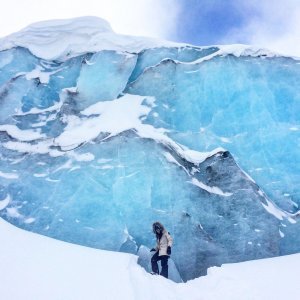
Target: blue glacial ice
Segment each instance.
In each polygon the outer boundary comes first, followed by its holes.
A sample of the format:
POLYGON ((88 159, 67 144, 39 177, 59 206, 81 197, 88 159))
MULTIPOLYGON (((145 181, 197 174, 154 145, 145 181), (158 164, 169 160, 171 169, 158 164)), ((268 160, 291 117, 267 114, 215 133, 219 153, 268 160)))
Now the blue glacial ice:
MULTIPOLYGON (((110 46, 104 49, 71 51, 51 59, 33 51, 30 47, 14 46, 0 51, 0 216, 14 224, 25 229, 62 240, 97 248, 139 254, 141 265, 149 269, 149 249, 156 243, 150 225, 155 221, 160 220, 174 237, 170 275, 174 281, 188 280, 206 274, 207 268, 225 263, 283 255, 300 251, 299 222, 300 182, 300 65, 298 60, 246 47, 242 54, 217 47, 198 47, 179 45, 167 45, 128 50, 129 37, 117 37, 124 42, 124 50, 110 46)), ((112 34, 104 41, 117 38, 112 34)))

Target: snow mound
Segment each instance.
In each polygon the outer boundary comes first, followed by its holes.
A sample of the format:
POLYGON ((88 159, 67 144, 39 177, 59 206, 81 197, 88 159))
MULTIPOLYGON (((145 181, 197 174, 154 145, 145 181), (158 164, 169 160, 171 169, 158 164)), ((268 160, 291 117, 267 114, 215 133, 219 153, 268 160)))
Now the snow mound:
POLYGON ((110 50, 121 51, 138 52, 146 48, 151 48, 159 46, 168 46, 181 45, 175 43, 163 41, 151 38, 126 36, 114 33, 108 22, 98 17, 93 17, 89 16, 70 19, 58 20, 52 20, 35 23, 19 31, 1 39, 0 40, 0 51, 6 50, 17 46, 26 48, 37 57, 49 60, 63 60, 88 52, 95 52, 103 50, 110 50))
POLYGON ((145 272, 137 263, 137 257, 133 255, 99 250, 66 243, 21 230, 0 219, 0 238, 1 242, 0 255, 0 267, 1 299, 20 300, 38 299, 91 300, 97 299, 150 300, 156 299, 169 300, 183 299, 198 300, 214 300, 218 299, 243 300, 287 299, 294 300, 298 299, 298 279, 300 275, 300 254, 276 258, 226 265, 220 268, 211 268, 208 275, 183 284, 177 284, 160 276, 153 276, 145 272))
POLYGON ((15 33, 0 39, 0 51, 6 50, 15 47, 23 47, 28 49, 31 53, 40 58, 51 60, 63 61, 72 57, 80 55, 89 52, 97 52, 103 50, 109 50, 122 51, 134 53, 139 52, 145 49, 161 47, 186 47, 186 46, 204 49, 212 47, 218 47, 219 51, 212 55, 209 55, 202 59, 204 61, 220 55, 249 56, 261 56, 274 57, 283 55, 258 47, 239 44, 198 47, 186 44, 171 42, 153 38, 129 36, 115 33, 108 22, 102 18, 91 16, 86 16, 71 19, 51 20, 34 23, 15 33))

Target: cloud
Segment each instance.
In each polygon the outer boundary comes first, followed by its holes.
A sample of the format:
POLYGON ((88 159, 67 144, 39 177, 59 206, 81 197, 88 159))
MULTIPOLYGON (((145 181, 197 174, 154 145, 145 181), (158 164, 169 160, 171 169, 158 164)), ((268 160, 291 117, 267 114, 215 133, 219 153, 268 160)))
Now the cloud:
POLYGON ((231 29, 241 27, 246 19, 244 15, 244 10, 240 8, 240 6, 236 5, 236 0, 189 0, 187 1, 175 0, 179 6, 178 18, 177 25, 172 34, 171 38, 178 41, 186 41, 186 42, 198 45, 206 45, 217 44, 231 29))
POLYGON ((88 15, 101 17, 107 20, 111 25, 114 30, 118 33, 166 38, 169 34, 175 24, 177 12, 176 1, 172 0, 100 0, 54 0, 50 1, 46 0, 9 0, 4 3, 0 12, 0 36, 5 36, 12 32, 17 31, 31 23, 43 20, 69 18, 88 15))
POLYGON ((246 21, 242 27, 231 29, 223 38, 221 42, 224 43, 232 43, 241 42, 261 46, 283 54, 298 56, 300 57, 300 2, 296 0, 274 1, 268 0, 254 0, 246 3, 243 1, 237 1, 237 4, 242 8, 245 14, 246 21), (250 14, 247 16, 247 11, 250 14))

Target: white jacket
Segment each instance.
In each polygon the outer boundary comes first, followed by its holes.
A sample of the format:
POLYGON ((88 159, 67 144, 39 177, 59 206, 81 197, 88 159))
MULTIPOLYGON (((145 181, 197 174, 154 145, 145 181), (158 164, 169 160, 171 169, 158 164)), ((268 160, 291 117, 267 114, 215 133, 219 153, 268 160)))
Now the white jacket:
POLYGON ((159 256, 166 255, 167 255, 167 248, 168 246, 172 247, 173 241, 173 240, 170 234, 165 230, 164 230, 161 238, 159 239, 157 239, 157 243, 156 250, 159 251, 159 256))

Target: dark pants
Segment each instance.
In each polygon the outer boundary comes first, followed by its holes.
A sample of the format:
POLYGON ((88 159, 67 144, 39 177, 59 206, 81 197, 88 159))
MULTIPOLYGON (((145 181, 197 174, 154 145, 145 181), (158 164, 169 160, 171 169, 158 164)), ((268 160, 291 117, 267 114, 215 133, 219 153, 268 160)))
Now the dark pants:
POLYGON ((169 256, 168 255, 164 255, 160 256, 158 254, 160 253, 156 252, 152 257, 151 259, 152 271, 155 273, 159 274, 158 261, 161 261, 161 267, 162 267, 160 275, 165 276, 163 277, 168 278, 168 260, 169 256))

